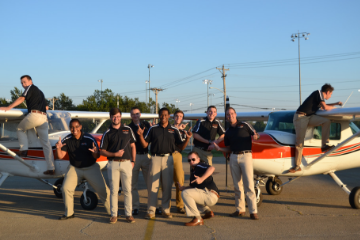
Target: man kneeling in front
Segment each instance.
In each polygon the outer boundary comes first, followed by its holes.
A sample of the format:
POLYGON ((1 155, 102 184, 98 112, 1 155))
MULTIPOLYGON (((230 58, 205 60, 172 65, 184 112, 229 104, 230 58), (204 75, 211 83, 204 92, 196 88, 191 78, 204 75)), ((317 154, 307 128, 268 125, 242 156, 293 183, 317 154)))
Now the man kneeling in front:
POLYGON ((191 167, 190 180, 190 186, 187 187, 181 186, 178 182, 179 188, 182 192, 181 196, 184 202, 187 215, 193 217, 192 221, 184 224, 187 226, 192 226, 203 225, 204 223, 203 219, 207 219, 212 218, 214 214, 209 207, 214 206, 217 202, 219 198, 219 193, 218 189, 213 180, 212 174, 216 168, 205 163, 200 163, 200 158, 198 153, 192 151, 188 155, 188 161, 191 167), (202 218, 200 213, 206 213, 202 218))

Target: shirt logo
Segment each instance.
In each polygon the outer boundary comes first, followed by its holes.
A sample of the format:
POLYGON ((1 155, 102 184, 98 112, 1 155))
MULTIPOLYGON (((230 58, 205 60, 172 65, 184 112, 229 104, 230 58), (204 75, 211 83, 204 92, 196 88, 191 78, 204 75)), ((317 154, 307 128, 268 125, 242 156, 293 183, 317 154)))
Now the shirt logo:
POLYGON ((218 128, 218 125, 216 124, 212 124, 212 128, 218 128))
POLYGON ((174 129, 168 129, 168 132, 174 134, 174 129))
POLYGON ((87 143, 81 143, 82 146, 87 146, 87 143))
POLYGON ((244 125, 242 124, 236 126, 239 128, 243 128, 244 125))
POLYGON ((121 131, 125 134, 129 134, 129 130, 123 130, 121 131))

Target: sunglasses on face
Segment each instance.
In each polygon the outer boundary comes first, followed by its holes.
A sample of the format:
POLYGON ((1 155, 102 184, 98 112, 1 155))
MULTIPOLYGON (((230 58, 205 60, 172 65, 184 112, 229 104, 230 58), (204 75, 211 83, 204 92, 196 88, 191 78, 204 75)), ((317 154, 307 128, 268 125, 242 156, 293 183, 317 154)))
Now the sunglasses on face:
POLYGON ((197 160, 194 158, 190 158, 192 159, 188 159, 188 162, 192 162, 191 161, 195 162, 197 160))

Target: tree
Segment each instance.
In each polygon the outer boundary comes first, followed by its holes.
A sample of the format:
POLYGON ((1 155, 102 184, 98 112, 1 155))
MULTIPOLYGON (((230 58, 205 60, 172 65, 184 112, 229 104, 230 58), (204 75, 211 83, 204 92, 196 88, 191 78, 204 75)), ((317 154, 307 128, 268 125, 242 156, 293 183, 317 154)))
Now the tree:
POLYGON ((266 124, 262 121, 259 122, 258 120, 257 122, 254 123, 256 124, 252 124, 254 128, 257 132, 263 132, 266 126, 266 124))
POLYGON ((0 98, 0 106, 8 106, 9 104, 5 98, 0 98))
MULTIPOLYGON (((11 101, 13 102, 17 99, 22 95, 22 91, 16 87, 13 88, 15 89, 10 91, 11 95, 11 101)), ((15 108, 24 108, 26 109, 27 107, 25 101, 24 102, 20 104, 15 108)))
MULTIPOLYGON (((60 96, 56 97, 54 95, 54 98, 58 100, 55 101, 55 110, 74 110, 77 108, 73 103, 72 99, 71 99, 63 93, 61 93, 60 96)), ((51 98, 48 104, 49 108, 52 109, 53 102, 51 98)))
POLYGON ((169 104, 164 102, 162 105, 162 108, 166 108, 164 107, 168 108, 171 114, 175 113, 175 111, 180 110, 173 104, 169 104))

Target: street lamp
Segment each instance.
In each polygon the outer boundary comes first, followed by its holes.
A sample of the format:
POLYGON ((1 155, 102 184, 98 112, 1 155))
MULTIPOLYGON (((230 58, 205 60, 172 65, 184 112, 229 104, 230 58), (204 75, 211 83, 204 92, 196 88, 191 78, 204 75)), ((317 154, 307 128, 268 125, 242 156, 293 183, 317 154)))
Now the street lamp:
POLYGON ((291 35, 291 41, 295 42, 295 38, 299 39, 298 40, 298 51, 299 67, 299 92, 300 106, 302 102, 301 99, 301 78, 300 61, 300 38, 305 38, 303 39, 308 40, 308 35, 309 37, 310 33, 304 32, 301 33, 299 32, 291 35))
POLYGON ((207 85, 207 102, 207 107, 209 107, 209 95, 208 91, 209 87, 208 85, 211 84, 212 84, 212 80, 205 79, 204 81, 203 79, 203 83, 207 85))
POLYGON ((148 64, 149 72, 149 79, 148 84, 149 82, 149 104, 150 102, 150 69, 154 67, 154 65, 148 64))
POLYGON ((146 102, 148 98, 147 95, 147 83, 148 83, 150 82, 146 80, 145 83, 145 91, 146 95, 145 102, 146 102))
POLYGON ((178 103, 181 101, 177 99, 175 100, 176 102, 176 108, 178 108, 178 103))
POLYGON ((102 99, 102 86, 103 80, 101 79, 97 81, 101 83, 101 101, 102 99))

